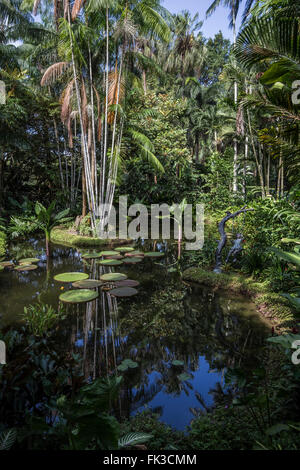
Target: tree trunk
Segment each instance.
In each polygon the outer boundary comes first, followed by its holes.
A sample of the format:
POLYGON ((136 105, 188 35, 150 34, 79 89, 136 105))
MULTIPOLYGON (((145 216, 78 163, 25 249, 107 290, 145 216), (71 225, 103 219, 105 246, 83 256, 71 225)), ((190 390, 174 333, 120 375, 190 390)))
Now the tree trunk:
POLYGON ((47 259, 51 258, 52 254, 51 251, 51 247, 50 232, 46 231, 45 233, 46 241, 45 239, 46 243, 46 253, 47 259))
POLYGON ((142 72, 143 80, 143 85, 144 93, 146 96, 147 92, 147 83, 146 76, 146 72, 144 69, 142 72))
POLYGON ((85 217, 87 214, 87 197, 86 184, 85 171, 84 164, 83 162, 82 173, 82 217, 85 217))
POLYGON ((0 209, 2 212, 3 208, 3 201, 4 181, 4 159, 0 157, 0 209))
MULTIPOLYGON (((234 152, 233 173, 233 193, 236 194, 238 189, 237 179, 238 157, 238 145, 236 137, 234 139, 234 152)), ((233 16, 232 14, 233 22, 233 41, 234 47, 236 44, 236 20, 234 8, 234 3, 233 5, 233 16)), ((235 105, 237 105, 238 97, 238 85, 236 80, 234 83, 234 101, 235 105)))

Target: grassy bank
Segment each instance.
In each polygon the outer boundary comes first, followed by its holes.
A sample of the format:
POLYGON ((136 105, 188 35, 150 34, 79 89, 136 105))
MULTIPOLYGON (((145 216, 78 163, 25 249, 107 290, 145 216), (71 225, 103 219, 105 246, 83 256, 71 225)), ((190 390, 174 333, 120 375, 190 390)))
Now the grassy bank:
POLYGON ((65 246, 82 247, 94 247, 111 246, 115 246, 125 244, 129 244, 133 241, 129 240, 125 240, 113 239, 115 240, 107 239, 103 239, 81 235, 76 234, 73 230, 68 228, 62 227, 55 227, 51 232, 51 240, 53 243, 60 244, 65 246))
POLYGON ((289 329, 294 325, 295 317, 293 312, 288 303, 288 301, 278 294, 271 291, 268 282, 258 282, 250 278, 244 276, 240 273, 223 274, 218 274, 195 267, 191 267, 183 272, 183 279, 186 281, 199 283, 215 290, 225 290, 248 296, 256 305, 258 312, 263 316, 275 327, 281 331, 289 329))
POLYGON ((6 251, 6 235, 2 232, 0 232, 0 256, 4 256, 6 251))

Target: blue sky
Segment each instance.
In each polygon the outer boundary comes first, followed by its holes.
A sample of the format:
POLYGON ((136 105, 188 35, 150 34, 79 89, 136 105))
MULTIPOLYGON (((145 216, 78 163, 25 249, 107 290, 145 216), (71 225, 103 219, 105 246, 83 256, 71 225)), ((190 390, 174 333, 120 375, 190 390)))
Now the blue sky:
MULTIPOLYGON (((218 7, 214 14, 206 20, 205 13, 208 8, 213 0, 163 0, 162 3, 164 7, 168 9, 172 13, 178 13, 184 9, 188 10, 193 14, 199 13, 199 17, 204 23, 202 29, 205 37, 213 37, 220 29, 224 36, 229 39, 232 39, 232 32, 228 26, 229 22, 228 18, 229 10, 222 6, 218 7)), ((241 14, 243 10, 244 6, 244 1, 239 12, 238 25, 239 27, 241 14)))

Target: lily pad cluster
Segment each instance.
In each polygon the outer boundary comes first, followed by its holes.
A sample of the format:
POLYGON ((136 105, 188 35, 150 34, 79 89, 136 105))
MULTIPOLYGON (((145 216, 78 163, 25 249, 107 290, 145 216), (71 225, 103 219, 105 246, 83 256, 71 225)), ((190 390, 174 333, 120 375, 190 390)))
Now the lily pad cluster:
MULTIPOLYGON (((81 272, 70 272, 55 275, 53 280, 63 283, 71 283, 74 288, 61 294, 59 298, 62 302, 69 303, 80 303, 92 301, 98 297, 98 288, 107 291, 113 296, 118 298, 125 297, 130 297, 138 294, 138 290, 134 288, 140 285, 138 281, 128 279, 126 274, 115 272, 111 272, 105 273, 100 276, 100 280, 94 279, 90 279, 88 274, 81 272)), ((111 250, 106 250, 99 252, 82 253, 83 260, 88 260, 97 259, 97 263, 103 266, 119 266, 123 264, 133 264, 140 263, 146 257, 161 257, 165 254, 158 252, 152 252, 144 253, 129 246, 121 246, 111 250)), ((25 262, 29 260, 22 260, 25 262)))
POLYGON ((120 365, 117 368, 118 371, 123 372, 127 371, 130 369, 134 369, 138 367, 138 363, 135 362, 130 359, 124 359, 120 365))
POLYGON ((79 289, 77 290, 70 290, 65 292, 61 294, 59 298, 61 302, 72 304, 85 303, 93 300, 97 298, 98 296, 98 292, 90 289, 79 289))
POLYGON ((3 271, 5 267, 6 268, 10 268, 15 270, 19 272, 25 272, 34 270, 38 268, 38 267, 35 263, 41 261, 37 258, 25 258, 19 260, 17 266, 14 262, 10 260, 0 262, 0 271, 3 271))

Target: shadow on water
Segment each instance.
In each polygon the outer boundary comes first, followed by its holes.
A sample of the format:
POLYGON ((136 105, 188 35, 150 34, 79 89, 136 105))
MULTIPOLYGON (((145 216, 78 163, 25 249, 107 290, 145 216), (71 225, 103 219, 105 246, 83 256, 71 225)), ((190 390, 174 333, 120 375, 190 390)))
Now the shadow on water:
POLYGON ((92 278, 98 278, 102 273, 112 271, 124 272, 129 278, 140 281, 139 294, 129 299, 116 299, 106 291, 99 291, 98 299, 83 305, 69 305, 65 307, 68 314, 66 323, 57 332, 57 348, 83 355, 83 373, 88 380, 114 373, 124 376, 117 412, 118 418, 125 418, 148 407, 159 414, 161 420, 179 429, 183 429, 199 411, 210 407, 225 390, 224 377, 227 367, 254 368, 269 327, 259 317, 254 306, 247 299, 225 293, 216 293, 204 287, 184 284, 175 272, 170 273, 166 267, 174 262, 174 251, 162 243, 155 243, 156 250, 167 250, 164 258, 158 262, 148 259, 134 266, 119 266, 115 269, 99 265, 95 259, 89 262, 83 261, 79 250, 55 246, 53 260, 47 263, 42 242, 31 240, 27 243, 14 245, 10 252, 11 259, 35 256, 40 258, 39 269, 26 273, 12 271, 0 272, 1 324, 5 325, 19 322, 24 306, 40 300, 57 308, 61 285, 53 280, 54 275, 70 271, 84 271, 92 278), (131 367, 121 372, 118 368, 124 359, 130 359, 131 367))

